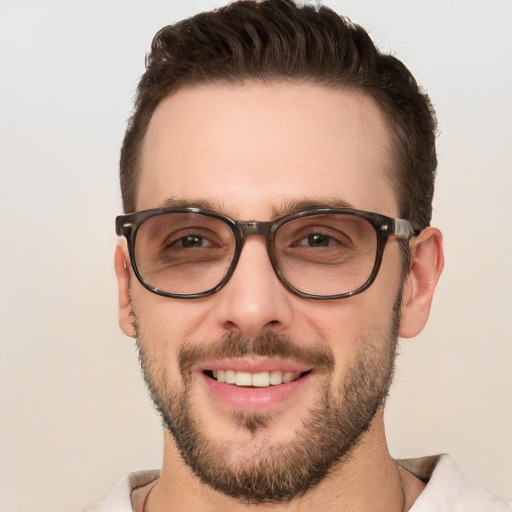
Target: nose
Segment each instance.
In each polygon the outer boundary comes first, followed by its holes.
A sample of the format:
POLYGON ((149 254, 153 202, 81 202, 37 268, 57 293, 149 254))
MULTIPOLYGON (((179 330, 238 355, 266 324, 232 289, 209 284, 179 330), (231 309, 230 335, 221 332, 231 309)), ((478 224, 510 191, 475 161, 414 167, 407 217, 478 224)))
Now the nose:
POLYGON ((265 242, 261 236, 247 238, 245 243, 236 268, 230 280, 223 289, 216 294, 219 301, 216 311, 218 324, 224 331, 243 335, 247 337, 254 337, 268 330, 282 332, 290 325, 293 313, 292 304, 294 297, 280 282, 273 269, 267 253, 265 242))

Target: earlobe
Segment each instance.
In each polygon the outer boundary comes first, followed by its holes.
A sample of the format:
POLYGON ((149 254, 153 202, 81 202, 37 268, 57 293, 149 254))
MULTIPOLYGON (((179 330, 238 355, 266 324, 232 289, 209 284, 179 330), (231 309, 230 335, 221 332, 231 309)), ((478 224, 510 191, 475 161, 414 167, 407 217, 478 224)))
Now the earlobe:
POLYGON ((429 316, 433 295, 444 265, 444 258, 441 232, 437 228, 428 227, 422 231, 418 237, 411 241, 411 265, 409 274, 405 282, 403 292, 401 317, 399 335, 404 338, 413 337, 420 333, 426 323, 429 316))
POLYGON ((118 285, 118 300, 119 322, 122 331, 128 336, 135 337, 132 309, 130 294, 130 272, 124 250, 119 244, 115 250, 114 261, 115 269, 118 285))

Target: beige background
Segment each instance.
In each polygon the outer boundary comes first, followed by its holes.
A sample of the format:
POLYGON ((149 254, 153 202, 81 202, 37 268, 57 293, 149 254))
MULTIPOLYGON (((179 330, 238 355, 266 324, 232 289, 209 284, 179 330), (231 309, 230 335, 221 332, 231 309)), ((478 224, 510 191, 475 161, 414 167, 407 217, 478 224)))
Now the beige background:
MULTIPOLYGON (((77 510, 102 498, 126 471, 160 466, 161 430, 140 378, 133 341, 120 335, 116 317, 116 288, 112 266, 115 216, 120 210, 117 176, 118 152, 136 83, 143 70, 143 60, 154 32, 165 24, 223 1, 49 1, 0 0, 0 512, 53 512, 77 510)), ((507 0, 453 1, 376 1, 328 1, 338 10, 369 29, 378 44, 397 53, 429 91, 438 111, 441 131, 439 142, 440 162, 434 221, 445 233, 447 263, 428 327, 419 338, 403 342, 397 377, 388 405, 387 426, 392 453, 399 458, 450 451, 468 478, 479 482, 493 492, 512 499, 512 374, 512 212, 512 2, 507 0)))

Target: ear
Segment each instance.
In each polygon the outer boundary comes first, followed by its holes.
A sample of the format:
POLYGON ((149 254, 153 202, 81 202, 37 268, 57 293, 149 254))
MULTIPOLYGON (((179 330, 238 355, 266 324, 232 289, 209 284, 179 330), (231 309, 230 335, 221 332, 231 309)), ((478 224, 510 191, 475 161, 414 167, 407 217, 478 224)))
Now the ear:
POLYGON ((115 251, 114 260, 115 269, 118 285, 118 300, 119 324, 124 334, 131 337, 135 337, 135 332, 133 322, 132 307, 130 297, 130 280, 129 259, 126 253, 126 249, 117 244, 115 251))
POLYGON ((441 232, 437 228, 428 227, 422 231, 418 237, 411 240, 411 261, 409 274, 404 284, 402 303, 402 308, 399 335, 404 338, 414 337, 421 332, 425 325, 429 316, 431 304, 436 286, 444 266, 444 258, 441 232))

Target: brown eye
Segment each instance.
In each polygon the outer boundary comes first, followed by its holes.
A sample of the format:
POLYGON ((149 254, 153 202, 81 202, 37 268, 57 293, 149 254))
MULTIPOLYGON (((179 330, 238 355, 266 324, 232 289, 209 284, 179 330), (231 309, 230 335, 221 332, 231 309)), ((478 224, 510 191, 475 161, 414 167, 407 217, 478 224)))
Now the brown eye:
POLYGON ((212 245, 210 241, 206 238, 201 236, 193 235, 189 235, 184 237, 183 237, 178 240, 170 245, 175 245, 184 248, 200 248, 207 247, 212 245))
POLYGON ((298 245, 312 247, 312 248, 319 247, 327 247, 340 244, 330 236, 319 233, 314 233, 316 234, 311 234, 299 241, 298 245))

